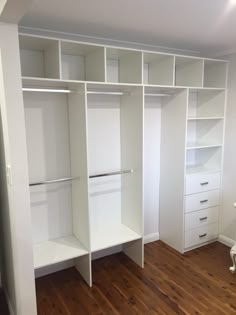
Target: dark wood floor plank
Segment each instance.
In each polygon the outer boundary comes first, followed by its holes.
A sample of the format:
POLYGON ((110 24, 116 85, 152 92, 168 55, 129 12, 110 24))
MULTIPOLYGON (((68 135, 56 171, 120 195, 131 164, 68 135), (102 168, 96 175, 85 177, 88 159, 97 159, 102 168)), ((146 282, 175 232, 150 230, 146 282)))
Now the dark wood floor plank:
MULTIPOLYGON (((38 315, 157 315, 172 315, 176 314, 201 315, 230 315, 236 314, 236 275, 231 274, 228 269, 231 264, 229 253, 229 248, 217 242, 181 255, 160 241, 145 245, 145 268, 141 269, 124 254, 120 253, 93 261, 93 287, 89 288, 77 271, 73 268, 68 269, 37 279, 36 283, 38 315)), ((4 307, 1 291, 0 292, 0 315, 9 315, 4 307)))

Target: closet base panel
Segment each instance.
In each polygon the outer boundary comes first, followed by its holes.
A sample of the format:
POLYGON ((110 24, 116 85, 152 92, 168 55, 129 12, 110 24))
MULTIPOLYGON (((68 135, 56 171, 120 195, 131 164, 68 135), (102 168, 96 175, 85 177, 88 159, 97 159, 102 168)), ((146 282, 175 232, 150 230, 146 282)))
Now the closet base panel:
POLYGON ((92 287, 92 277, 91 260, 91 254, 90 254, 83 256, 76 259, 75 260, 75 266, 78 271, 89 286, 92 287))
POLYGON ((138 265, 142 268, 144 268, 144 251, 143 240, 141 237, 141 239, 128 243, 124 244, 123 247, 123 252, 132 260, 138 265))

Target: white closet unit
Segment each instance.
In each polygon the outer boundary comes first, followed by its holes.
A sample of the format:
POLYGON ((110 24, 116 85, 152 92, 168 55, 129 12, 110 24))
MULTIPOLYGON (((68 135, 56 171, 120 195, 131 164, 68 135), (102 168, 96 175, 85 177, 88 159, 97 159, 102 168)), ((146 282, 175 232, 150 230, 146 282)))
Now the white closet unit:
POLYGON ((224 137, 225 92, 227 72, 227 61, 216 60, 105 46, 21 34, 20 39, 21 62, 27 139, 33 247, 35 270, 67 261, 73 262, 88 284, 92 285, 91 257, 93 253, 120 245, 124 252, 141 267, 144 263, 143 246, 143 169, 144 127, 145 109, 157 108, 156 117, 161 131, 150 141, 158 146, 155 151, 157 165, 149 168, 149 173, 155 170, 151 179, 156 186, 145 192, 152 204, 159 205, 160 218, 160 239, 182 253, 194 247, 200 246, 216 238, 218 234, 218 219, 220 204, 222 157, 224 137))

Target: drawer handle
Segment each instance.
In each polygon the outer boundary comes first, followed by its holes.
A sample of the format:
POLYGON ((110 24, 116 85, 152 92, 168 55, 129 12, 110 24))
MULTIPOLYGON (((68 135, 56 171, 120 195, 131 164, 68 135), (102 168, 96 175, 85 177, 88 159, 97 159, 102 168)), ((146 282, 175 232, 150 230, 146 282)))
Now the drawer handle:
POLYGON ((207 236, 207 233, 205 233, 200 235, 199 234, 199 238, 203 238, 203 237, 207 236))
POLYGON ((199 218, 200 222, 201 221, 207 220, 208 217, 207 216, 205 217, 199 218))
POLYGON ((207 185, 210 183, 208 182, 204 182, 199 184, 202 186, 207 185))
POLYGON ((204 199, 206 200, 201 200, 200 203, 204 203, 208 202, 208 199, 204 199))

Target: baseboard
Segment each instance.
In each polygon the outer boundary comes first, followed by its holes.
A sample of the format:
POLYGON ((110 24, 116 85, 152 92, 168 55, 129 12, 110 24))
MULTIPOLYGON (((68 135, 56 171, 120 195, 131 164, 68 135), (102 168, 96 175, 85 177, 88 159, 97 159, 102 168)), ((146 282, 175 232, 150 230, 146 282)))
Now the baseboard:
POLYGON ((5 296, 8 307, 8 308, 10 315, 15 315, 15 311, 14 313, 13 309, 8 293, 6 287, 5 287, 3 282, 2 286, 5 296))
POLYGON ((160 239, 159 232, 155 232, 157 233, 154 233, 147 235, 144 236, 144 244, 145 244, 156 241, 160 239))
POLYGON ((236 241, 232 239, 222 235, 219 235, 218 237, 218 241, 223 244, 229 247, 235 246, 234 245, 236 242, 236 241))
POLYGON ((70 267, 74 266, 74 259, 70 260, 53 265, 45 267, 35 270, 35 278, 41 277, 55 272, 70 268, 70 267))
POLYGON ((94 260, 110 255, 115 254, 122 251, 122 245, 119 245, 117 246, 103 250, 96 252, 92 253, 92 260, 94 260))

